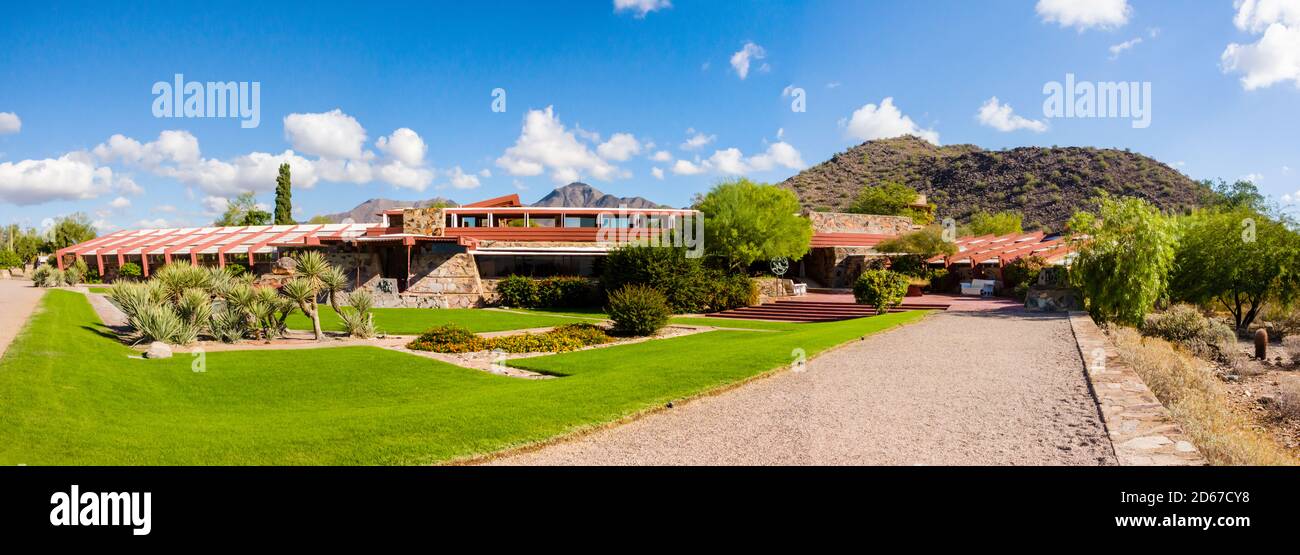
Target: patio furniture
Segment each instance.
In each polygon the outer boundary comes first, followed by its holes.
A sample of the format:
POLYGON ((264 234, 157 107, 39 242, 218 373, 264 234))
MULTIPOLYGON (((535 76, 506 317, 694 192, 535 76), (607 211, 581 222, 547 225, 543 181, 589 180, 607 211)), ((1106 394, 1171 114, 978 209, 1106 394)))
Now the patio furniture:
POLYGON ((996 284, 995 280, 974 279, 970 282, 961 282, 961 295, 975 295, 985 297, 993 295, 996 284))

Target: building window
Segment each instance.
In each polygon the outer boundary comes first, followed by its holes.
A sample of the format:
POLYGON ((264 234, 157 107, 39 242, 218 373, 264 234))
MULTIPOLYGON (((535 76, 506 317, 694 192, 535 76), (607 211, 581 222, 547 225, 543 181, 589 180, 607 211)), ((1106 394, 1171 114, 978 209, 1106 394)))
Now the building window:
POLYGON ((494 279, 517 275, 532 277, 567 276, 579 276, 590 277, 599 275, 602 269, 603 257, 595 256, 551 255, 486 255, 480 254, 475 257, 481 278, 494 279))
POLYGON ((564 219, 564 227, 569 228, 593 228, 597 227, 596 216, 566 216, 564 219))

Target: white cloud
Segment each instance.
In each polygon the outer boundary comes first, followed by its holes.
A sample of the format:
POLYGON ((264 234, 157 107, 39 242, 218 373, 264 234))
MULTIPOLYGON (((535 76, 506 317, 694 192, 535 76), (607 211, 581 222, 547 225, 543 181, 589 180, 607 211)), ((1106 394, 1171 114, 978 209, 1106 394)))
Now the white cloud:
POLYGON ((935 144, 939 144, 939 133, 931 129, 922 129, 893 105, 893 97, 885 97, 878 107, 876 104, 867 104, 854 111, 850 118, 840 121, 841 126, 845 127, 847 136, 861 141, 896 137, 904 135, 914 135, 935 144))
POLYGON ((662 9, 672 8, 671 0, 613 0, 614 12, 633 11, 636 18, 644 18, 648 13, 662 9))
POLYGON ((1009 132, 1024 129, 1039 133, 1047 131, 1047 124, 1040 120, 1031 120, 1014 114, 1012 107, 1008 104, 1000 104, 997 97, 990 97, 980 108, 977 114, 978 120, 982 125, 993 128, 1002 132, 1009 132))
POLYGON ((174 205, 164 204, 156 205, 151 209, 155 212, 168 213, 173 213, 177 211, 177 209, 174 205))
POLYGON ((387 137, 380 137, 376 143, 377 148, 391 157, 409 166, 419 166, 424 164, 424 158, 427 152, 427 146, 420 136, 414 131, 408 128, 399 128, 387 137))
POLYGON ((512 179, 512 185, 516 190, 520 191, 524 191, 528 189, 528 186, 518 179, 512 179))
POLYGON ((696 175, 704 173, 707 169, 700 164, 685 160, 678 159, 672 168, 673 173, 679 175, 696 175))
POLYGON ((136 196, 144 193, 144 189, 140 186, 129 176, 120 175, 115 178, 116 189, 122 194, 136 196))
POLYGON ((1239 177, 1238 180, 1243 181, 1247 181, 1258 184, 1259 182, 1263 181, 1265 176, 1263 174, 1255 173, 1250 173, 1239 177))
POLYGON ((741 80, 747 79, 752 61, 761 60, 766 57, 766 52, 764 48, 752 42, 746 42, 741 49, 733 54, 730 59, 730 64, 741 80))
POLYGON ((679 149, 686 150, 696 150, 714 142, 716 139, 716 135, 707 135, 697 132, 693 129, 687 129, 688 139, 680 145, 679 149))
POLYGON ((805 165, 800 153, 791 145, 783 141, 770 144, 764 153, 751 157, 748 162, 751 167, 758 171, 765 171, 779 166, 789 169, 802 169, 805 165))
POLYGON ((358 160, 364 158, 363 147, 366 140, 366 131, 353 117, 344 113, 339 108, 329 112, 319 113, 291 113, 283 119, 285 136, 294 149, 307 154, 328 158, 358 160))
POLYGON ((20 132, 21 128, 21 120, 15 113, 9 112, 0 112, 0 134, 11 134, 20 132))
POLYGON ((653 177, 659 180, 664 180, 664 171, 658 167, 654 167, 650 170, 653 177))
POLYGON ((1238 29, 1254 34, 1263 33, 1257 42, 1249 44, 1230 43, 1221 55, 1221 67, 1225 73, 1241 73, 1241 85, 1247 90, 1267 87, 1280 82, 1291 81, 1300 88, 1300 0, 1236 0, 1237 13, 1233 21, 1238 29))
POLYGON ((1057 23, 1062 27, 1076 27, 1080 32, 1093 27, 1105 29, 1119 27, 1126 24, 1132 11, 1126 0, 1039 0, 1035 7, 1036 12, 1044 22, 1057 23))
POLYGON ((208 215, 219 215, 225 212, 229 204, 229 199, 224 197, 214 196, 207 196, 202 199, 201 203, 204 207, 205 211, 208 215))
POLYGON ((456 166, 451 170, 447 174, 453 187, 459 189, 471 189, 479 187, 480 183, 478 177, 472 174, 465 174, 460 166, 456 166))
POLYGON ((232 195, 248 191, 268 191, 274 188, 279 166, 283 163, 289 163, 295 188, 312 188, 319 181, 314 161, 298 156, 293 150, 287 150, 280 154, 254 152, 236 157, 229 161, 214 159, 203 159, 196 163, 176 166, 164 166, 154 171, 160 175, 177 179, 184 183, 195 186, 212 195, 232 195))
POLYGON ((573 132, 567 130, 554 113, 553 107, 549 106, 544 110, 530 110, 525 117, 523 128, 515 144, 507 149, 503 155, 496 160, 496 165, 514 176, 536 176, 550 169, 552 180, 559 184, 577 181, 585 174, 600 180, 606 180, 624 175, 619 169, 588 149, 586 145, 578 141, 573 132))
POLYGON ((694 162, 685 160, 678 160, 672 168, 673 173, 679 175, 695 175, 710 172, 727 175, 745 175, 750 173, 767 171, 780 167, 791 169, 802 169, 805 165, 800 153, 790 144, 783 142, 769 144, 763 153, 748 157, 739 149, 733 147, 716 151, 707 159, 701 160, 697 158, 694 162))
POLYGON ((125 208, 131 206, 131 201, 124 197, 119 196, 112 200, 109 204, 110 207, 118 209, 125 208))
POLYGON ((485 169, 481 169, 478 173, 479 176, 484 178, 488 178, 492 177, 492 172, 487 168, 483 168, 485 169))
POLYGON ((1132 48, 1137 45, 1143 42, 1141 36, 1133 39, 1116 44, 1109 47, 1110 59, 1117 59, 1121 53, 1132 48))
POLYGON ((640 153, 642 148, 641 143, 632 134, 626 133, 616 133, 607 141, 600 144, 597 148, 597 154, 603 158, 616 161, 626 161, 632 156, 640 153))
POLYGON ((653 154, 650 158, 654 161, 659 162, 667 162, 672 160, 673 158, 671 153, 665 150, 659 150, 653 154))
POLYGON ((398 187, 421 191, 427 188, 434 181, 435 174, 433 170, 425 167, 410 166, 398 160, 393 160, 379 166, 379 176, 386 182, 398 187))
POLYGON ((66 154, 56 159, 28 160, 0 163, 0 201, 21 205, 30 205, 56 200, 74 200, 95 198, 111 189, 113 173, 110 168, 96 165, 89 152, 79 151, 66 154))
POLYGON ((189 131, 179 130, 164 130, 155 141, 143 144, 136 140, 119 134, 112 135, 107 142, 97 145, 93 150, 96 156, 105 162, 119 161, 129 164, 142 166, 150 169, 154 169, 165 163, 190 164, 198 162, 201 156, 198 140, 189 131))
POLYGON ((1234 7, 1238 10, 1233 20, 1235 25, 1239 30, 1255 33, 1262 32, 1275 23, 1282 23, 1289 26, 1300 26, 1300 3, 1295 0, 1235 0, 1234 7))
POLYGON ((173 227, 177 227, 169 224, 168 220, 161 218, 157 218, 155 219, 143 219, 139 220, 135 223, 134 227, 142 229, 163 229, 173 227))

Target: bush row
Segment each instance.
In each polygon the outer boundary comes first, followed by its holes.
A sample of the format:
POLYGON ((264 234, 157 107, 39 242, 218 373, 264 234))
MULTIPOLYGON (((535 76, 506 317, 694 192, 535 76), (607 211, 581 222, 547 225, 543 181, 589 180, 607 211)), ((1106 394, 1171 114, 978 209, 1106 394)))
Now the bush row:
POLYGON ((607 343, 614 340, 601 328, 591 324, 580 323, 560 326, 550 331, 538 334, 529 333, 507 336, 488 338, 481 337, 456 324, 449 324, 428 330, 407 344, 409 349, 445 353, 464 353, 488 350, 498 350, 510 353, 545 352, 563 352, 576 350, 587 346, 607 343))
POLYGON ((672 313, 708 313, 757 304, 759 296, 757 285, 747 276, 705 266, 701 258, 688 256, 685 248, 629 245, 612 251, 605 257, 601 284, 607 294, 618 291, 628 285, 639 285, 652 288, 662 293, 672 313))
POLYGON ((575 308, 599 305, 596 286, 586 278, 567 276, 536 278, 516 275, 512 275, 498 282, 497 289, 501 305, 519 308, 575 308))

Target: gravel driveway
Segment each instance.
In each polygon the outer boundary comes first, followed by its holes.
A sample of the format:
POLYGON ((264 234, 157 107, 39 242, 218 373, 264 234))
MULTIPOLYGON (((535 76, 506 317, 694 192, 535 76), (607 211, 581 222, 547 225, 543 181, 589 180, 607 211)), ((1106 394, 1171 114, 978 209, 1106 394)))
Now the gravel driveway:
POLYGON ((698 399, 626 424, 533 451, 496 459, 489 464, 577 465, 1085 465, 1116 464, 1087 384, 1068 320, 1062 315, 1033 314, 1015 311, 949 312, 865 339, 812 360, 803 372, 785 372, 719 395, 698 399))
POLYGON ((38 305, 45 290, 33 287, 31 281, 6 279, 0 281, 0 356, 4 353, 10 344, 21 330, 29 317, 38 305))

